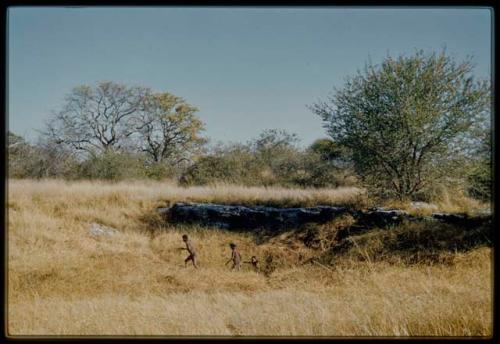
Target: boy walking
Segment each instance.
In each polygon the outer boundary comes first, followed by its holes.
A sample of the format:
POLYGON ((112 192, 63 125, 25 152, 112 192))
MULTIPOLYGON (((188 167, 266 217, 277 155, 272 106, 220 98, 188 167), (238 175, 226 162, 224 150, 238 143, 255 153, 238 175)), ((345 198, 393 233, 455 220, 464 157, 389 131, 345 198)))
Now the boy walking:
POLYGON ((241 262, 241 257, 239 253, 236 248, 236 244, 232 243, 230 245, 231 251, 232 249, 231 257, 226 263, 226 265, 230 262, 232 261, 233 263, 232 269, 240 270, 241 262))
POLYGON ((194 267, 197 268, 197 255, 195 250, 193 246, 191 241, 185 233, 182 237, 183 240, 186 246, 186 248, 180 248, 186 250, 189 252, 189 256, 185 259, 185 267, 187 267, 187 262, 191 260, 194 267))

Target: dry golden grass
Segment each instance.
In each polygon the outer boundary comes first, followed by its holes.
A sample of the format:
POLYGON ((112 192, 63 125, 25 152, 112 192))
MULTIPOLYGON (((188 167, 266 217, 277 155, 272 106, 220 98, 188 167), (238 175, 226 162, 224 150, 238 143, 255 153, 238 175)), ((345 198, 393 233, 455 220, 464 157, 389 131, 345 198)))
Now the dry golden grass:
POLYGON ((468 197, 463 190, 458 190, 450 191, 446 189, 442 189, 440 194, 433 203, 438 209, 426 208, 413 208, 409 202, 404 202, 396 200, 386 200, 383 205, 387 207, 405 210, 413 215, 420 216, 427 216, 436 211, 451 213, 458 213, 470 215, 475 215, 480 211, 490 208, 491 204, 487 203, 468 197))
POLYGON ((223 184, 208 186, 197 186, 184 188, 168 182, 140 181, 123 181, 114 183, 98 181, 84 181, 74 182, 58 180, 48 180, 37 182, 30 180, 11 180, 8 185, 17 193, 30 196, 36 201, 37 197, 43 197, 50 194, 52 198, 58 199, 77 194, 78 198, 74 202, 85 203, 90 199, 100 201, 108 201, 118 203, 131 200, 154 201, 162 201, 167 203, 184 202, 209 202, 231 204, 265 204, 287 206, 304 206, 321 204, 326 205, 345 205, 362 206, 366 200, 366 191, 355 187, 344 187, 333 189, 326 188, 322 189, 291 189, 279 187, 251 187, 223 184))
MULTIPOLYGON (((111 183, 13 180, 8 183, 8 334, 13 335, 172 335, 337 336, 489 336, 492 332, 492 317, 490 248, 484 248, 457 254, 451 265, 414 265, 345 261, 331 267, 315 265, 298 265, 284 239, 259 244, 253 235, 189 226, 160 226, 153 210, 158 206, 177 201, 246 202, 273 202, 287 204, 298 202, 341 204, 359 201, 358 190, 296 190, 232 187, 185 189, 172 185, 150 182, 111 183), (254 254, 261 258, 271 254, 278 260, 277 269, 270 275, 253 272, 246 264, 240 272, 231 272, 224 264, 229 256, 228 244, 236 241, 245 261, 254 254), (199 252, 201 269, 184 268, 181 234, 189 233, 199 252), (88 226, 93 221, 118 229, 119 234, 109 237, 91 237, 88 226), (159 231, 152 235, 151 225, 159 231)), ((294 248, 306 256, 314 254, 309 248, 294 248)))

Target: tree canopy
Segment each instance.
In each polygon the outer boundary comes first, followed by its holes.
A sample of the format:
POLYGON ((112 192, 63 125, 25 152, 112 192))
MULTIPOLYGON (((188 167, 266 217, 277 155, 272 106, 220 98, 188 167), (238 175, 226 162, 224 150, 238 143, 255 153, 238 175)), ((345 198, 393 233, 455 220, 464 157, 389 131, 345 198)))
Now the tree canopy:
POLYGON ((181 98, 166 92, 157 93, 146 87, 132 87, 107 81, 98 83, 95 87, 84 85, 76 87, 66 96, 62 109, 54 114, 47 123, 44 133, 47 140, 72 149, 75 153, 84 152, 94 156, 106 153, 110 150, 117 152, 144 152, 154 164, 166 162, 176 164, 188 159, 205 141, 200 135, 205 126, 196 115, 198 109, 181 98))
POLYGON ((131 87, 111 82, 100 82, 94 87, 84 85, 76 87, 67 95, 62 109, 54 114, 47 124, 45 133, 56 142, 70 146, 75 150, 91 152, 104 151, 109 148, 121 148, 125 140, 134 133, 133 124, 133 116, 143 108, 144 100, 149 90, 139 87, 131 87))
POLYGON ((455 152, 465 151, 470 141, 464 139, 477 122, 485 121, 489 114, 489 104, 490 87, 488 81, 476 81, 472 75, 472 64, 470 60, 459 63, 444 53, 427 55, 420 51, 412 56, 400 56, 396 59, 388 57, 378 66, 369 63, 353 77, 349 78, 342 89, 337 89, 325 100, 312 105, 311 110, 322 118, 325 128, 334 141, 348 149, 358 174, 371 185, 381 188, 389 189, 400 198, 407 198, 447 172, 442 169, 455 152))
POLYGON ((136 126, 138 134, 138 145, 143 152, 147 153, 150 158, 155 162, 161 162, 167 160, 174 161, 178 163, 189 158, 189 154, 197 151, 207 140, 199 136, 204 127, 202 121, 195 115, 198 109, 188 104, 181 98, 165 92, 149 95, 146 101, 146 105, 140 116, 138 117, 136 126))

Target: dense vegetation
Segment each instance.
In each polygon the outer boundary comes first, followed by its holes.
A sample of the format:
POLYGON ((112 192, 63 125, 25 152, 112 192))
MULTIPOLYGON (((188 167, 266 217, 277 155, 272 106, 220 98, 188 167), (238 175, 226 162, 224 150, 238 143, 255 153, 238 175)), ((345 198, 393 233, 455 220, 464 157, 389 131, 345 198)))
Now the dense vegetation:
POLYGON ((401 199, 408 199, 432 184, 450 177, 458 178, 462 175, 470 173, 471 165, 478 156, 478 147, 489 143, 486 136, 476 134, 489 130, 490 106, 490 87, 487 81, 476 81, 471 73, 472 67, 471 61, 457 63, 443 53, 427 55, 418 51, 414 56, 385 59, 379 66, 366 65, 364 71, 347 80, 344 88, 337 90, 325 101, 314 104, 311 109, 323 119, 329 135, 340 145, 346 148, 358 174, 371 185, 401 199))
POLYGON ((214 145, 202 136, 204 125, 197 116, 198 109, 181 98, 166 92, 158 93, 144 87, 131 87, 103 81, 94 87, 80 86, 70 91, 61 109, 52 115, 36 144, 26 142, 23 138, 8 132, 9 177, 22 178, 108 179, 172 179, 185 186, 227 183, 249 186, 316 187, 367 186, 373 195, 404 200, 428 200, 440 197, 445 189, 485 201, 491 198, 491 167, 490 82, 474 80, 470 59, 459 64, 443 53, 426 55, 418 51, 414 56, 387 57, 379 66, 368 65, 326 100, 312 105, 311 111, 322 118, 329 138, 319 139, 308 147, 300 147, 297 135, 276 129, 268 129, 249 142, 214 145))
POLYGON ((297 137, 282 130, 264 130, 260 136, 244 144, 228 144, 209 147, 204 152, 193 155, 188 159, 156 161, 143 152, 123 149, 108 149, 90 154, 78 155, 67 147, 50 142, 45 142, 33 145, 13 133, 9 133, 9 176, 15 178, 36 178, 95 179, 115 180, 130 179, 176 179, 183 185, 204 185, 222 182, 250 186, 323 187, 352 186, 356 184, 356 177, 345 163, 338 161, 337 148, 331 140, 322 138, 306 149, 297 146, 297 137))

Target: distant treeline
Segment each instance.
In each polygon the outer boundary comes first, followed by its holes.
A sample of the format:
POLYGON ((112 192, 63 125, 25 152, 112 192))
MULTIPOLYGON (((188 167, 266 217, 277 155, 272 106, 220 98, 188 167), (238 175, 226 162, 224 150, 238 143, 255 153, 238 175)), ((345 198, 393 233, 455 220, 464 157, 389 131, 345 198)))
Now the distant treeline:
POLYGON ((136 179, 175 179, 182 185, 203 185, 217 183, 228 183, 251 186, 269 186, 276 185, 292 187, 331 187, 355 185, 358 181, 348 162, 343 160, 340 150, 330 139, 320 139, 307 148, 298 147, 298 137, 283 130, 270 129, 262 132, 260 136, 246 143, 228 144, 207 147, 186 159, 169 159, 162 161, 154 161, 148 154, 132 150, 120 149, 109 149, 91 154, 79 155, 63 145, 46 142, 31 145, 19 136, 9 132, 9 177, 18 178, 106 179, 111 180, 136 179))
POLYGON ((388 57, 379 65, 367 64, 364 70, 347 80, 345 86, 332 92, 327 99, 309 106, 310 110, 322 119, 329 138, 319 139, 307 148, 298 147, 298 135, 278 129, 266 129, 257 137, 245 143, 212 145, 202 136, 204 125, 197 115, 198 109, 181 98, 169 93, 158 93, 144 87, 131 87, 110 82, 102 82, 93 87, 80 85, 69 93, 60 111, 53 113, 35 144, 29 144, 21 136, 8 132, 9 178, 122 179, 137 178, 174 179, 183 185, 200 185, 213 183, 297 187, 367 186, 376 196, 430 200, 438 188, 452 188, 486 201, 491 197, 491 153, 490 100, 491 88, 488 80, 474 81, 471 60, 458 63, 443 53, 426 55, 420 51, 412 56, 388 57))

